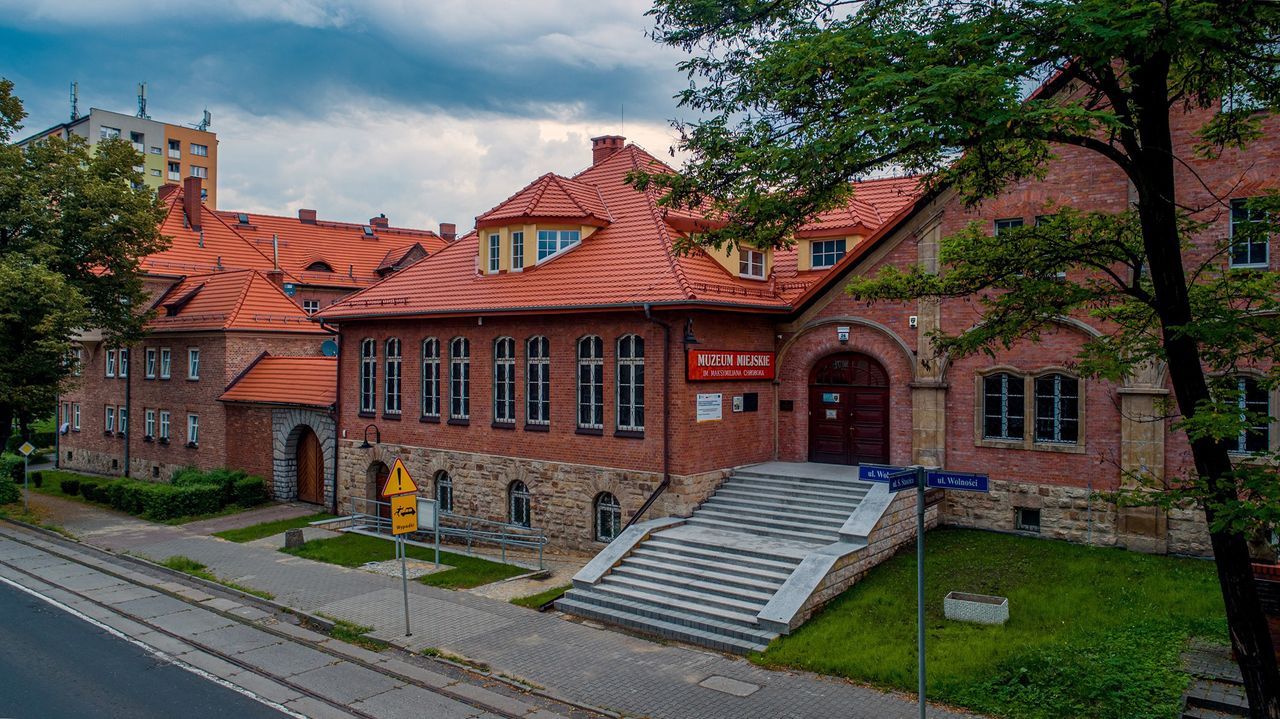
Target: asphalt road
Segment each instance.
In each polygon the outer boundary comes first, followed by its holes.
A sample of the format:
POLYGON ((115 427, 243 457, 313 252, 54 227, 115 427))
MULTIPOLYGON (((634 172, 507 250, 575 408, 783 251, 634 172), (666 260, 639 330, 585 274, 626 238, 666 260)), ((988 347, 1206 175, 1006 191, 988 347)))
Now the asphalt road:
POLYGON ((206 717, 234 717, 238 719, 280 719, 284 714, 210 680, 162 660, 140 648, 35 597, 0 582, 0 717, 7 719, 149 719, 200 719, 206 717))

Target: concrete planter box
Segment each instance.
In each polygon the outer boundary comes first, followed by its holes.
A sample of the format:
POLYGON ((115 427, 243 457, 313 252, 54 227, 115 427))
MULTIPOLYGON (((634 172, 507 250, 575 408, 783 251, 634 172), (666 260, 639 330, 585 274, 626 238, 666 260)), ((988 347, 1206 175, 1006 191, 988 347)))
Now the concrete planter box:
POLYGON ((944 598, 944 613, 947 619, 976 623, 997 625, 1007 622, 1009 615, 1008 599, 1004 597, 957 592, 950 592, 944 598))

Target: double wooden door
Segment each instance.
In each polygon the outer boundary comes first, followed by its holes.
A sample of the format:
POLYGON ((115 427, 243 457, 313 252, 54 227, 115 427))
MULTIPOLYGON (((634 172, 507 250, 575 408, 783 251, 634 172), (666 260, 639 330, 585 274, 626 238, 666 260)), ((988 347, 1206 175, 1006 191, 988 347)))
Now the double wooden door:
POLYGON ((812 374, 809 395, 809 461, 838 464, 889 463, 889 391, 887 374, 875 359, 857 353, 842 353, 819 360, 812 374))

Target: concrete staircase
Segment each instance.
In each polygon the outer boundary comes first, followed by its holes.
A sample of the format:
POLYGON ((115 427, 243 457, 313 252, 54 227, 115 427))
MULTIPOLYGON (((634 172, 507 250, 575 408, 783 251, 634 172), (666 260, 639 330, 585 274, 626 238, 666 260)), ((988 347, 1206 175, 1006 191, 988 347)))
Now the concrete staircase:
MULTIPOLYGON (((771 463, 735 471, 688 519, 671 518, 638 524, 617 538, 574 578, 574 587, 556 605, 561 611, 665 638, 739 654, 763 650, 779 633, 777 623, 761 622, 761 613, 784 588, 806 556, 842 541, 841 530, 873 486, 855 480, 856 467, 771 463)), ((850 551, 866 545, 852 542, 850 551)))

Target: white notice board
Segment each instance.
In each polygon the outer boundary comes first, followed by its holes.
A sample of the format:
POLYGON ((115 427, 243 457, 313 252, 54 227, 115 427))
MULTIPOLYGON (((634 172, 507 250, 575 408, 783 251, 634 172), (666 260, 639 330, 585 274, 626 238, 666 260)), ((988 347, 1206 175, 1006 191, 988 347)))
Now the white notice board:
POLYGON ((707 393, 703 394, 698 394, 696 400, 696 422, 718 421, 722 420, 722 411, 723 397, 722 393, 707 393))

